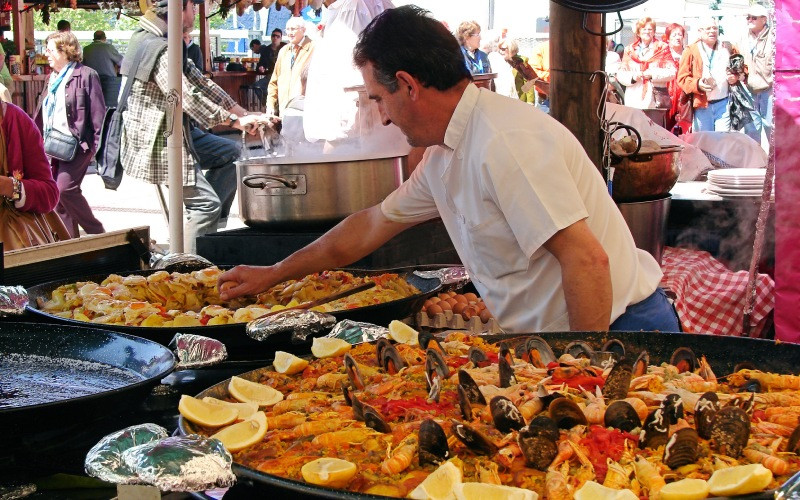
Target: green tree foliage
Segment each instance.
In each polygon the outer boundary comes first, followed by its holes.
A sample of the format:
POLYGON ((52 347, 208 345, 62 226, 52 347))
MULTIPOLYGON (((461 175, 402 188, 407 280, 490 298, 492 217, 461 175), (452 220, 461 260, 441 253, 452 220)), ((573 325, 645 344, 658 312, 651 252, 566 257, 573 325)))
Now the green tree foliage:
POLYGON ((94 31, 100 29, 107 30, 133 30, 138 26, 137 18, 131 17, 124 14, 118 16, 118 10, 103 10, 99 9, 95 10, 81 9, 59 9, 58 12, 50 12, 50 22, 49 26, 44 24, 42 20, 41 11, 34 14, 34 29, 42 31, 54 31, 59 20, 64 19, 70 22, 73 30, 80 31, 94 31))

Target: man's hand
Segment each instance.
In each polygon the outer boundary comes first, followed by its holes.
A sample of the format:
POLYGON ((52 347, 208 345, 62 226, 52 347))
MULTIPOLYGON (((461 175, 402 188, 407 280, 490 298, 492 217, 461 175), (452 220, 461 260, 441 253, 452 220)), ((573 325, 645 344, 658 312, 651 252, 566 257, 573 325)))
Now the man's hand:
POLYGON ((706 79, 702 79, 698 81, 698 88, 703 92, 707 93, 713 90, 716 86, 716 82, 712 79, 710 80, 706 79))
POLYGON ((242 116, 231 125, 235 128, 244 131, 254 136, 257 132, 259 124, 263 122, 262 114, 250 114, 242 116))
POLYGON ((218 284, 220 292, 220 296, 222 300, 227 300, 246 295, 254 295, 264 291, 283 280, 277 277, 273 267, 269 266, 254 266, 240 265, 224 273, 219 277, 218 284))

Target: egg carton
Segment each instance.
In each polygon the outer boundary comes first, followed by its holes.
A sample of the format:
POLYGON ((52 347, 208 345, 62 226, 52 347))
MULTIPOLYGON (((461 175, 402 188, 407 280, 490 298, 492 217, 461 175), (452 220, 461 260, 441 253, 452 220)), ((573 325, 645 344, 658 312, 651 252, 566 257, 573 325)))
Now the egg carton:
POLYGON ((445 329, 456 330, 466 330, 474 334, 497 334, 503 332, 495 318, 490 318, 486 323, 482 322, 478 316, 473 316, 469 320, 465 320, 460 314, 456 314, 449 310, 433 315, 429 315, 425 312, 418 312, 415 317, 416 326, 420 328, 445 329))

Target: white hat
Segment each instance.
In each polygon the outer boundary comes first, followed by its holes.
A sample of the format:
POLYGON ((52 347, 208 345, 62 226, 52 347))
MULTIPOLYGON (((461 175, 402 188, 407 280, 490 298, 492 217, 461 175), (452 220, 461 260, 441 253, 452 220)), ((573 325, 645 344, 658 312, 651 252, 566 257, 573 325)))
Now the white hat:
POLYGON ((746 13, 753 16, 760 17, 769 17, 769 13, 765 7, 759 4, 754 4, 749 7, 746 13))

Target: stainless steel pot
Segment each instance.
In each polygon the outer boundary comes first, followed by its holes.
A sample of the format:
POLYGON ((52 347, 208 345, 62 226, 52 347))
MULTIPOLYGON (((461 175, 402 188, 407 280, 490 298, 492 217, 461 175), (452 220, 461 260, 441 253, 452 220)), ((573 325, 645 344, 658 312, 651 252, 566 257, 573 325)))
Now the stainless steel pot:
POLYGON ((247 225, 252 227, 307 226, 320 225, 338 221, 355 212, 379 203, 402 183, 406 157, 310 163, 290 163, 280 159, 253 158, 236 162, 239 185, 239 200, 240 216, 247 225))

